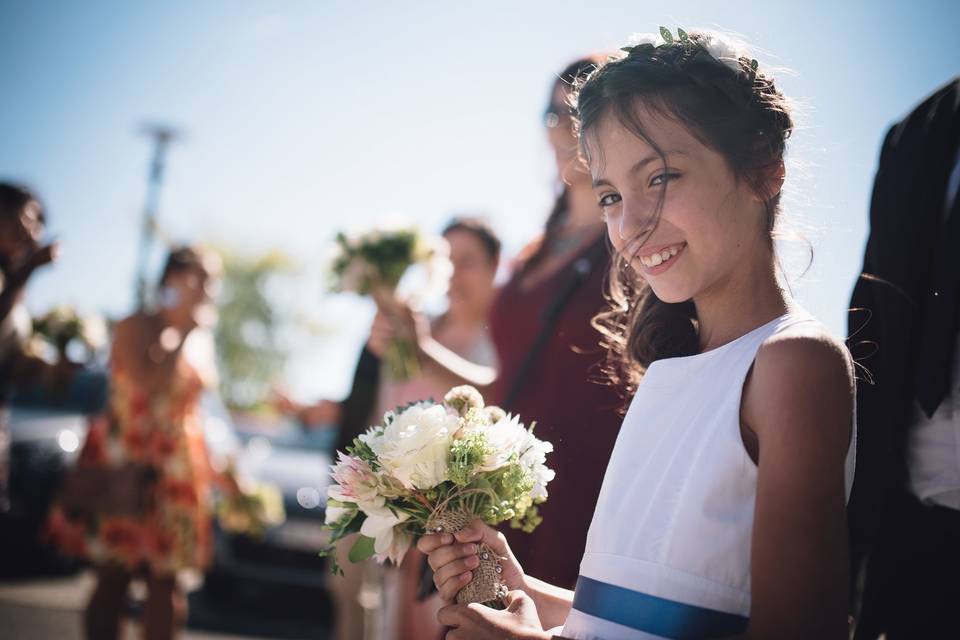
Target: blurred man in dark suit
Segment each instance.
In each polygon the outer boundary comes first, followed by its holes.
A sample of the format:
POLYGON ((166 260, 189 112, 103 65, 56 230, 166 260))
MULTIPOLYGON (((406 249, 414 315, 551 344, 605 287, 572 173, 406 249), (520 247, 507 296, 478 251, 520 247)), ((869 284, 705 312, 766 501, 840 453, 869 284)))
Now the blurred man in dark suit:
POLYGON ((959 77, 937 91, 888 132, 881 153, 871 204, 871 228, 861 276, 853 292, 849 322, 850 348, 865 370, 858 392, 858 474, 849 508, 857 591, 862 599, 855 639, 873 640, 884 632, 888 640, 960 637, 960 351, 957 347, 960 288, 960 86, 959 77))

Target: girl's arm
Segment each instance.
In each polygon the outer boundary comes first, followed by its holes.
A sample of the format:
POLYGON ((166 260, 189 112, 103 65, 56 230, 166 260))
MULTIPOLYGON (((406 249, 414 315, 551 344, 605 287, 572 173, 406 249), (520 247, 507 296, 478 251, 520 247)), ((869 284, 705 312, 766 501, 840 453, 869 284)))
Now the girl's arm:
POLYGON ((758 438, 758 486, 752 540, 751 568, 752 602, 749 629, 743 638, 811 638, 845 640, 848 636, 848 546, 845 503, 845 459, 851 437, 854 391, 853 367, 844 345, 824 334, 781 334, 767 341, 759 350, 752 373, 745 385, 741 408, 743 424, 758 438))
POLYGON ((572 607, 574 592, 545 582, 531 576, 525 576, 523 589, 534 601, 541 623, 545 629, 549 629, 561 626, 565 623, 572 607))

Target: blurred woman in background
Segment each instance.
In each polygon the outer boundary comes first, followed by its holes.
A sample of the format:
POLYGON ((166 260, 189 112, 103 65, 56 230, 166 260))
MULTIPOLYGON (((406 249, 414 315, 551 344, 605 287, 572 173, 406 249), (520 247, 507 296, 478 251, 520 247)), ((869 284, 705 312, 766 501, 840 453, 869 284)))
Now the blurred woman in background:
MULTIPOLYGON (((211 483, 219 478, 210 465, 199 416, 201 393, 216 382, 213 343, 208 328, 215 317, 211 302, 221 270, 219 257, 196 248, 182 247, 171 250, 161 277, 156 309, 133 314, 116 324, 111 353, 109 411, 92 426, 78 461, 78 468, 110 468, 116 479, 111 499, 125 505, 142 500, 135 508, 124 507, 84 515, 83 521, 70 521, 58 506, 51 516, 51 535, 66 551, 85 555, 97 565, 97 583, 83 619, 87 637, 95 640, 120 638, 120 619, 130 581, 137 576, 146 580, 148 595, 143 611, 143 637, 158 640, 174 637, 186 620, 186 599, 177 577, 184 570, 204 571, 212 557, 211 483)), ((227 480, 221 480, 229 490, 236 490, 227 480)))
POLYGON ((57 243, 41 244, 46 222, 44 209, 38 197, 25 187, 8 183, 0 183, 0 514, 9 508, 8 487, 10 442, 7 407, 10 395, 15 387, 38 383, 53 385, 60 377, 60 370, 26 354, 24 347, 32 332, 31 319, 22 301, 28 281, 38 269, 54 262, 58 252, 57 243))
POLYGON ((555 450, 548 458, 548 465, 557 472, 550 486, 550 499, 539 508, 544 520, 532 534, 505 530, 511 546, 525 570, 569 589, 574 586, 592 512, 619 427, 624 400, 613 386, 594 382, 603 378, 598 368, 603 357, 599 333, 592 327, 592 318, 608 306, 604 298, 604 279, 608 271, 609 255, 604 224, 587 169, 579 159, 568 99, 572 84, 594 69, 600 57, 586 57, 569 64, 554 80, 544 118, 547 136, 557 165, 558 194, 541 236, 530 242, 515 261, 510 279, 499 291, 492 306, 489 322, 499 364, 498 371, 467 361, 443 347, 408 309, 384 305, 381 316, 390 320, 393 332, 403 335, 415 335, 423 368, 446 387, 467 383, 479 387, 488 401, 537 424, 537 436, 554 444, 555 450))
MULTIPOLYGON (((496 293, 494 281, 499 265, 500 241, 491 228, 479 219, 457 218, 450 222, 442 233, 450 246, 450 257, 453 267, 447 295, 449 307, 445 313, 428 321, 431 333, 441 345, 468 360, 484 366, 496 367, 496 357, 486 321, 496 293)), ((417 549, 411 548, 397 571, 386 569, 384 627, 380 638, 398 640, 441 640, 444 630, 437 621, 436 613, 443 604, 437 592, 418 598, 425 557, 417 549)), ((387 370, 383 371, 371 424, 377 423, 385 412, 410 403, 428 398, 441 399, 449 390, 444 378, 433 375, 430 369, 425 369, 420 376, 404 381, 393 380, 387 370)), ((393 335, 392 327, 386 317, 380 316, 374 320, 368 348, 382 360, 393 335)))
MULTIPOLYGON (((372 561, 352 566, 347 557, 350 541, 338 546, 338 562, 345 574, 332 578, 330 587, 336 604, 335 637, 339 640, 359 640, 363 638, 406 640, 428 640, 442 637, 443 632, 435 617, 441 603, 436 593, 421 600, 418 596, 423 555, 412 548, 398 571, 384 570, 372 561), (366 594, 380 594, 379 604, 365 602, 367 614, 360 601, 362 591, 366 594)), ((438 344, 463 358, 487 367, 495 367, 495 354, 488 330, 487 319, 495 294, 494 280, 498 270, 501 242, 487 223, 478 218, 459 217, 448 223, 442 234, 450 246, 450 257, 453 268, 447 293, 448 307, 443 314, 425 321, 438 344)), ((428 397, 441 398, 449 390, 445 377, 437 377, 428 369, 412 379, 402 381, 392 378, 387 368, 379 366, 394 335, 392 323, 381 313, 376 318, 358 364, 350 396, 341 402, 325 400, 313 405, 298 405, 278 393, 277 407, 298 418, 306 427, 339 424, 338 449, 343 450, 367 427, 380 421, 385 411, 428 397)))

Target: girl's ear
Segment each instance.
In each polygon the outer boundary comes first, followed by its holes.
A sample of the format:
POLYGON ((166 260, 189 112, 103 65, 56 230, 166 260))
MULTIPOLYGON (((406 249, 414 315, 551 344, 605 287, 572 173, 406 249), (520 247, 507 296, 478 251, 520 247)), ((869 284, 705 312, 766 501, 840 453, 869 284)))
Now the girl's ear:
POLYGON ((755 200, 761 203, 765 203, 781 193, 785 179, 785 166, 783 160, 781 159, 760 169, 757 176, 757 188, 754 196, 755 200))

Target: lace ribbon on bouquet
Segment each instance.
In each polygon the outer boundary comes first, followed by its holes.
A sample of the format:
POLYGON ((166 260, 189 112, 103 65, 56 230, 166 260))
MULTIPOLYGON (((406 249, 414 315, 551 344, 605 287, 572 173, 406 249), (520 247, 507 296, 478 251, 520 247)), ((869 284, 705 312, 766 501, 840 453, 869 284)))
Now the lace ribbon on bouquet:
MULTIPOLYGON (((478 547, 479 566, 473 571, 473 580, 458 592, 456 599, 458 604, 481 603, 501 603, 509 591, 500 579, 503 569, 499 558, 492 548, 482 542, 478 547)), ((463 511, 447 510, 442 504, 428 519, 426 527, 428 533, 445 533, 456 534, 477 517, 463 511)))

